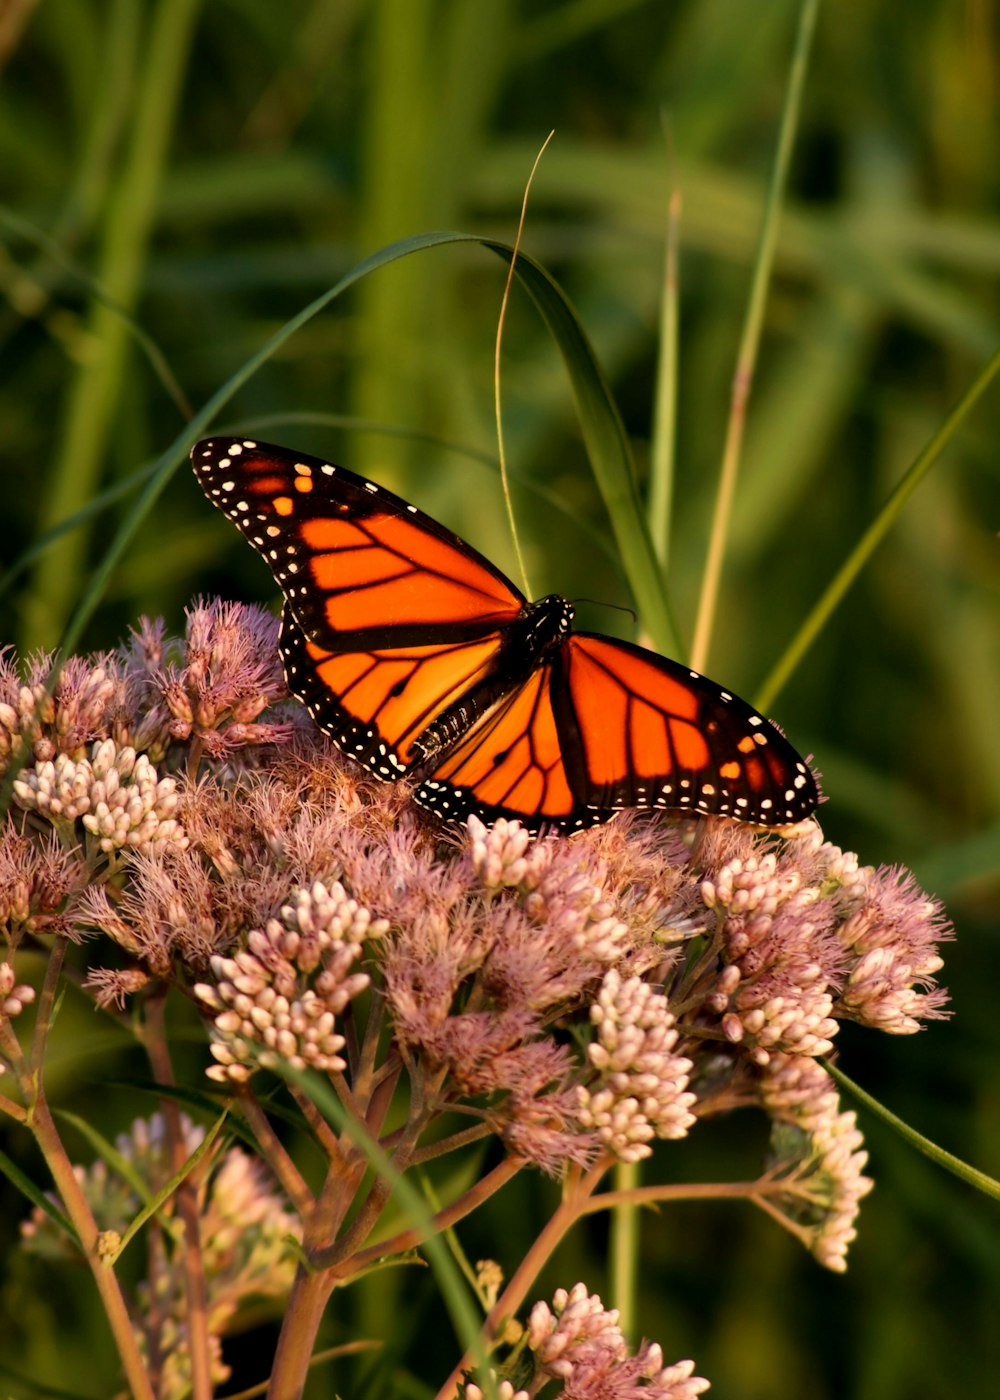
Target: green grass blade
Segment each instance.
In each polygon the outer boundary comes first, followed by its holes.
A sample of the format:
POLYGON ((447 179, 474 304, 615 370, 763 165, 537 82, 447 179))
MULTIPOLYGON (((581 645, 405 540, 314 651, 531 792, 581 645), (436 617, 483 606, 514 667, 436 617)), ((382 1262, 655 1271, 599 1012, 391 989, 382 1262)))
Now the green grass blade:
MULTIPOLYGON (((152 10, 146 42, 146 56, 132 128, 130 149, 109 207, 97 280, 111 300, 127 310, 134 306, 153 223, 157 198, 199 0, 161 0, 152 10)), ((79 508, 93 492, 121 391, 129 332, 118 313, 102 301, 94 301, 88 325, 99 353, 80 366, 71 389, 59 453, 41 524, 43 529, 79 508)), ((77 592, 86 543, 79 532, 60 542, 56 559, 37 571, 29 592, 27 633, 37 644, 51 644, 77 592)))
POLYGON ((224 1110, 182 1166, 146 1204, 136 1216, 122 1237, 114 1256, 116 1261, 147 1221, 152 1218, 173 1195, 186 1178, 211 1150, 228 1117, 228 1110, 224 1110))
MULTIPOLYGON (((521 252, 514 270, 536 305, 562 354, 574 393, 584 441, 645 627, 658 647, 676 653, 678 635, 671 616, 662 576, 652 544, 636 484, 629 441, 606 379, 584 331, 563 290, 541 265, 521 252)), ((361 279, 402 257, 433 248, 466 243, 479 244, 509 262, 514 251, 507 244, 469 234, 445 231, 413 236, 392 244, 367 257, 272 335, 211 398, 154 464, 146 486, 112 539, 60 641, 64 655, 74 650, 127 546, 136 534, 178 466, 232 397, 290 337, 361 279)))
POLYGON ((49 1197, 21 1170, 22 1169, 0 1149, 0 1170, 25 1197, 56 1224, 58 1228, 70 1238, 82 1252, 82 1245, 72 1224, 49 1197))
POLYGON ((925 1137, 888 1109, 841 1071, 825 1060, 822 1065, 836 1083, 895 1130, 905 1140, 938 1165, 985 1194, 1000 1201, 1000 1182, 966 1163, 925 1137))
MULTIPOLYGON (((588 457, 609 516, 617 544, 645 629, 660 649, 677 654, 679 634, 671 614, 663 578, 648 529, 637 486, 630 445, 611 390, 577 315, 556 281, 539 263, 520 252, 515 270, 557 344, 569 374, 588 457)), ((509 261, 512 251, 507 245, 486 239, 473 239, 509 261)))
POLYGON ((136 1169, 135 1165, 92 1125, 79 1116, 66 1110, 55 1110, 53 1115, 74 1127, 91 1146, 97 1156, 116 1172, 132 1189, 140 1201, 148 1203, 150 1199, 150 1193, 141 1173, 136 1169))
POLYGON ((984 392, 1000 371, 1000 346, 945 419, 907 471, 813 608, 784 654, 765 680, 754 702, 763 711, 767 711, 859 574, 898 517, 909 498, 952 439, 984 392))
POLYGON ((754 376, 763 325, 764 310, 775 258, 779 217, 803 95, 809 56, 820 0, 801 0, 798 26, 775 157, 770 178, 746 316, 741 337, 733 383, 730 415, 692 647, 692 663, 698 671, 706 666, 740 462, 747 405, 754 376))
POLYGON ((648 510, 652 542, 662 569, 668 565, 672 516, 677 408, 679 307, 678 268, 679 233, 681 202, 679 187, 671 191, 668 206, 653 421, 650 454, 649 504, 648 510))
POLYGON ((487 1358, 481 1340, 481 1318, 472 1302, 460 1269, 441 1234, 435 1231, 431 1210, 421 1193, 394 1166, 388 1154, 362 1124, 348 1114, 327 1082, 315 1074, 298 1074, 279 1064, 275 1069, 304 1092, 338 1133, 346 1134, 364 1155, 373 1171, 391 1184, 393 1193, 415 1228, 419 1228, 426 1236, 422 1245, 452 1319, 462 1350, 471 1354, 479 1383, 488 1395, 495 1395, 495 1387, 488 1373, 487 1358))

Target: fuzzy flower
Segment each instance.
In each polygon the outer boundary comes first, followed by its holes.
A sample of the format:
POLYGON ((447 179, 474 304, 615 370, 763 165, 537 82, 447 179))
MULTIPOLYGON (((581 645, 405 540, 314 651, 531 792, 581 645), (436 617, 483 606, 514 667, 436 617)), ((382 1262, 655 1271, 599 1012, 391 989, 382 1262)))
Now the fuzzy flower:
POLYGON ((246 1081, 258 1065, 273 1066, 282 1061, 299 1070, 307 1067, 341 1073, 347 1066, 339 1054, 346 1041, 335 1029, 335 1017, 370 984, 369 974, 351 972, 365 938, 379 938, 387 929, 383 921, 372 921, 370 912, 348 896, 339 881, 328 888, 317 880, 309 890, 299 890, 266 929, 250 931, 246 947, 231 958, 214 955, 211 960, 215 984, 198 983, 194 992, 215 1014, 211 1050, 217 1062, 206 1073, 216 1080, 246 1081))
POLYGON ((45 679, 51 668, 51 657, 44 656, 38 659, 26 681, 22 680, 8 647, 0 650, 0 772, 5 772, 14 758, 21 761, 32 756, 31 747, 40 736, 45 725, 52 722, 55 712, 54 702, 46 690, 45 679))
POLYGON ((93 657, 70 657, 55 676, 53 655, 41 654, 32 663, 23 682, 7 656, 0 654, 0 772, 7 767, 12 755, 38 763, 53 760, 59 753, 75 759, 84 757, 89 746, 103 737, 121 739, 132 699, 127 675, 120 658, 110 653, 101 653, 93 657))
POLYGON ((868 1161, 854 1111, 840 1112, 838 1092, 821 1066, 808 1057, 774 1056, 762 1075, 760 1090, 761 1104, 775 1123, 772 1139, 773 1169, 780 1172, 783 1188, 779 1206, 790 1224, 821 1264, 837 1272, 845 1271, 847 1248, 856 1235, 855 1222, 861 1200, 875 1183, 862 1172, 868 1161))
POLYGON ((531 1311, 526 1338, 541 1373, 564 1382, 566 1394, 580 1400, 692 1400, 707 1390, 710 1383, 693 1375, 694 1363, 686 1360, 664 1368, 661 1348, 656 1343, 642 1342, 636 1352, 631 1355, 618 1321, 618 1311, 605 1309, 598 1295, 590 1295, 582 1282, 570 1290, 560 1289, 554 1295, 552 1308, 540 1301, 531 1311))
POLYGON ((83 884, 87 872, 77 851, 68 851, 61 845, 55 831, 31 837, 18 831, 10 820, 0 823, 0 936, 11 946, 16 947, 25 935, 47 932, 72 935, 72 921, 63 911, 67 897, 83 884))
POLYGON ((491 890, 524 884, 532 870, 533 862, 525 857, 530 848, 539 849, 532 842, 530 833, 518 821, 501 818, 488 828, 474 813, 467 820, 472 865, 484 888, 491 890))
POLYGON ((180 803, 174 778, 160 778, 147 757, 128 747, 119 749, 111 738, 94 744, 90 757, 75 761, 60 752, 55 759, 25 770, 14 783, 15 800, 25 809, 36 811, 62 830, 68 830, 79 817, 102 851, 107 853, 124 848, 151 850, 169 843, 184 847, 188 840, 175 814, 180 803))
POLYGON ((841 942, 855 959, 838 1003, 838 1010, 863 1024, 896 1034, 909 1034, 921 1029, 920 1019, 940 1019, 947 994, 933 985, 933 975, 944 965, 935 945, 953 936, 939 902, 924 895, 908 872, 898 868, 865 870, 864 889, 858 906, 838 931, 841 942))
POLYGON ((91 968, 86 985, 95 988, 116 986, 116 992, 103 1000, 109 1003, 128 993, 130 980, 135 979, 135 989, 143 985, 142 974, 169 979, 176 964, 190 972, 207 972, 211 955, 230 940, 220 937, 213 911, 213 884, 194 850, 171 845, 128 854, 125 864, 129 877, 121 893, 103 884, 90 886, 73 904, 73 915, 78 926, 98 929, 139 963, 138 967, 109 980, 103 969, 91 968))
POLYGON ((838 1026, 833 1014, 835 993, 843 978, 847 955, 837 933, 839 884, 829 875, 823 860, 835 847, 816 851, 812 825, 803 842, 788 842, 779 850, 744 850, 728 859, 702 882, 702 896, 707 907, 716 913, 722 954, 716 982, 706 999, 706 1008, 720 1016, 720 1029, 729 1043, 739 1046, 757 1065, 766 1065, 772 1053, 818 1056, 828 1053, 838 1026))
POLYGON ((169 727, 174 740, 198 739, 210 755, 219 757, 245 744, 275 742, 287 739, 291 731, 288 725, 254 723, 263 711, 286 693, 278 652, 278 620, 262 609, 235 603, 197 600, 188 611, 182 665, 169 661, 153 675, 171 719, 169 727))
POLYGON ((682 1138, 696 1119, 689 1110, 696 1096, 686 1090, 693 1061, 673 1053, 679 1036, 666 997, 637 977, 624 980, 613 968, 604 977, 597 1002, 591 1007, 590 1018, 596 1029, 596 1039, 588 1046, 588 1059, 599 1075, 596 1087, 578 1087, 582 1124, 596 1128, 607 1148, 623 1161, 637 1161, 651 1154, 651 1138, 682 1138))

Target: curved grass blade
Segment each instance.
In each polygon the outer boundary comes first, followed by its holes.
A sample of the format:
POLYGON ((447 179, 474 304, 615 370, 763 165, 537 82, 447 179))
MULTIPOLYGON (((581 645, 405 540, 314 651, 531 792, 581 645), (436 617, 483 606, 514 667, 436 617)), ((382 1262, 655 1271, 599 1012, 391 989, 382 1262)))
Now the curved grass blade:
POLYGON ((861 571, 898 517, 910 496, 950 442, 976 403, 1000 371, 1000 346, 922 450, 890 495, 882 508, 818 600, 781 658, 765 680, 753 703, 765 712, 771 708, 774 700, 815 640, 861 571))
POLYGON ((141 1202, 147 1205, 151 1198, 151 1193, 141 1174, 132 1162, 122 1153, 102 1134, 84 1119, 67 1110, 55 1109, 54 1116, 74 1127, 92 1147, 96 1154, 126 1182, 141 1202))
MULTIPOLYGON (((474 447, 406 426, 383 423, 344 414, 301 411, 247 417, 231 429, 222 424, 218 432, 252 433, 290 424, 307 424, 366 432, 423 444, 457 455, 496 474, 498 467, 495 455, 474 447)), ((64 534, 98 516, 111 506, 136 490, 154 474, 160 459, 153 459, 100 492, 77 511, 46 531, 28 546, 0 578, 0 599, 5 595, 23 572, 64 534)), ((558 513, 613 564, 620 567, 620 560, 611 547, 605 535, 574 512, 559 494, 533 478, 508 467, 510 478, 523 490, 541 500, 558 513)))
POLYGON ((23 1195, 37 1208, 53 1221, 58 1227, 77 1247, 82 1253, 83 1247, 75 1229, 70 1221, 47 1195, 0 1149, 0 1170, 23 1195))
POLYGON ((346 1134, 364 1155, 373 1171, 391 1184, 393 1193, 415 1226, 425 1234, 423 1248, 449 1311, 460 1345, 473 1359, 478 1381, 486 1394, 495 1400, 496 1388, 488 1368, 487 1359, 481 1338, 481 1321, 470 1299, 460 1270, 441 1235, 435 1232, 431 1211, 421 1194, 393 1164, 388 1154, 363 1125, 348 1114, 330 1086, 317 1075, 298 1073, 280 1064, 275 1070, 305 1093, 337 1132, 346 1134))
POLYGON ((160 1210, 161 1206, 173 1195, 181 1184, 211 1150, 228 1117, 228 1110, 224 1110, 221 1115, 206 1133, 202 1141, 186 1160, 182 1166, 155 1195, 151 1197, 126 1230, 111 1258, 112 1263, 116 1262, 143 1225, 160 1210))
MULTIPOLYGON (((520 253, 514 270, 543 317, 563 357, 574 392, 585 444, 645 626, 658 647, 677 653, 677 634, 669 610, 665 589, 639 499, 627 436, 607 382, 573 308, 556 281, 528 255, 520 253)), ((412 236, 387 246, 358 263, 344 277, 282 326, 217 391, 154 463, 145 487, 115 534, 63 633, 60 648, 65 656, 75 648, 123 554, 177 468, 223 408, 288 339, 363 277, 405 256, 436 247, 469 243, 479 244, 509 262, 513 251, 507 244, 474 235, 447 231, 412 236)))
POLYGON ((191 417, 191 408, 180 384, 160 347, 125 306, 105 290, 101 282, 73 261, 56 240, 32 223, 0 203, 0 226, 6 226, 11 232, 40 249, 64 272, 82 287, 92 299, 120 319, 146 358, 157 380, 182 417, 191 417))
POLYGON ((992 1198, 1000 1201, 1000 1182, 966 1163, 925 1137, 892 1112, 846 1075, 826 1061, 822 1061, 823 1067, 836 1083, 895 1130, 908 1142, 936 1164, 992 1198))
POLYGON ((798 24, 778 138, 757 249, 750 292, 733 379, 730 412, 692 646, 692 663, 699 671, 706 666, 741 458, 747 406, 752 385, 763 326, 764 312, 775 256, 780 208, 786 184, 803 95, 808 62, 820 0, 801 0, 798 24))

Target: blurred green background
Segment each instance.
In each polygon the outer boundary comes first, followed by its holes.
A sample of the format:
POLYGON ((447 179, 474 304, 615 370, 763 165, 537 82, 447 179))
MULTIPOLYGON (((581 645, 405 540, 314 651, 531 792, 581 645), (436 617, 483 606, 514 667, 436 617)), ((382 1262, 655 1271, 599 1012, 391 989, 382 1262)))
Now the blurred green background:
MULTIPOLYGON (((93 278, 155 345, 196 410, 273 331, 368 252, 407 234, 452 227, 512 241, 530 163, 550 128, 557 130, 533 188, 524 244, 568 289, 615 389, 643 473, 648 463, 668 197, 682 192, 677 483, 670 570, 674 608, 689 641, 728 409, 729 389, 797 17, 793 0, 149 0, 11 0, 0 8, 0 444, 4 513, 0 573, 51 526, 159 455, 183 427, 184 415, 127 324, 94 294, 93 278)), ((821 11, 779 244, 709 672, 750 698, 886 495, 1000 341, 998 101, 1000 14, 994 0, 828 2, 821 11)), ((995 389, 951 446, 771 711, 825 775, 824 830, 868 863, 903 861, 948 905, 960 938, 945 950, 955 1018, 913 1039, 843 1034, 842 1066, 921 1130, 993 1174, 1000 1173, 1000 1031, 992 1002, 1000 975, 1000 503, 995 389)), ((866 1116, 875 1179, 846 1279, 826 1275, 766 1220, 737 1205, 682 1205, 644 1221, 640 1326, 672 1358, 690 1355, 726 1400, 993 1396, 999 1371, 1000 1222, 996 1205, 932 1168, 866 1116)), ((495 455, 492 354, 505 268, 490 254, 471 246, 420 254, 369 278, 299 334, 240 391, 221 421, 340 460, 404 492, 514 570, 496 473, 468 453, 495 455)), ((558 354, 525 297, 514 295, 505 337, 505 435, 534 589, 628 603, 558 354)), ((196 592, 272 600, 270 576, 181 469, 119 567, 85 645, 113 645, 142 612, 164 614, 173 630, 196 592)), ((86 1282, 10 1257, 22 1204, 9 1192, 0 1216, 0 1316, 15 1320, 4 1363, 78 1394, 109 1394, 115 1370, 86 1282)), ((379 1333, 399 1303, 392 1394, 421 1396, 450 1369, 456 1350, 427 1276, 409 1270, 336 1298, 325 1341, 379 1333)), ((0 641, 51 646, 132 497, 123 496, 18 574, 0 603, 0 641)), ((754 1172, 762 1124, 733 1118, 657 1153, 646 1180, 739 1179, 754 1172)), ((512 1269, 554 1200, 552 1185, 521 1179, 462 1231, 471 1259, 492 1255, 512 1269)), ((76 1107, 103 1101, 101 1081, 128 1062, 102 1057, 81 1018, 87 1052, 55 1067, 56 1096, 76 1107)), ((606 1225, 598 1221, 564 1247, 537 1293, 580 1279, 604 1287, 606 1225)), ((234 1388, 258 1380, 267 1328, 233 1344, 234 1388)), ((369 1359, 334 1373, 339 1394, 387 1394, 369 1359)), ((584 608, 585 625, 627 632, 627 616, 584 608)), ((113 1096, 116 1130, 141 1108, 125 1090, 113 1096)), ((5 1134, 5 1149, 30 1164, 18 1134, 5 1134)))

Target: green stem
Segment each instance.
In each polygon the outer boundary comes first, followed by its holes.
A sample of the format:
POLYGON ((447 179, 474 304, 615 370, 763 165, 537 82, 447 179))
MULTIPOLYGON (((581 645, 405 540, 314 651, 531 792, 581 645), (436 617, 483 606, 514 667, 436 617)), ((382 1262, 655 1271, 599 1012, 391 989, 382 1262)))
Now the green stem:
POLYGON ((52 1118, 40 1084, 30 1112, 30 1126, 51 1174, 62 1204, 76 1231, 103 1304, 117 1347, 133 1400, 156 1400, 122 1292, 113 1269, 100 1255, 100 1233, 52 1118))
MULTIPOLYGON (((131 143, 119 181, 111 196, 97 278, 105 292, 118 306, 130 311, 136 305, 193 26, 200 0, 159 0, 150 25, 144 68, 139 77, 131 143)), ((72 387, 52 484, 38 525, 42 531, 79 509, 93 492, 99 476, 121 390, 129 340, 129 327, 109 305, 94 301, 88 318, 87 339, 94 351, 80 367, 72 387)), ((26 634, 34 645, 53 645, 80 590, 80 576, 86 558, 86 535, 80 532, 62 539, 34 575, 26 617, 26 634)))
POLYGON ((669 197, 664 257, 663 284, 659 337, 659 347, 650 460, 649 521, 653 546, 662 567, 666 569, 669 555, 674 476, 678 366, 678 337, 679 315, 678 260, 681 190, 674 186, 669 197))
MULTIPOLYGON (((611 1293, 613 1304, 619 1311, 622 1328, 626 1335, 634 1333, 636 1314, 636 1291, 639 1261, 639 1209, 631 1199, 627 1199, 614 1206, 611 1223, 611 1293)), ((639 1164, 620 1162, 615 1166, 614 1177, 617 1192, 627 1197, 638 1188, 640 1177, 639 1164)))
POLYGON ((767 195, 750 294, 731 391, 731 408, 692 648, 691 663, 696 670, 704 669, 708 655, 733 502, 740 463, 747 404, 752 387, 776 245, 778 221, 800 111, 809 54, 820 0, 802 0, 780 131, 767 195))

